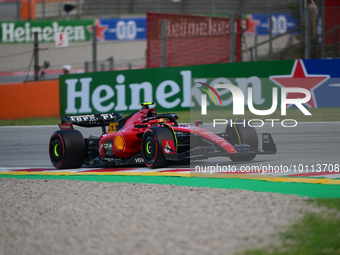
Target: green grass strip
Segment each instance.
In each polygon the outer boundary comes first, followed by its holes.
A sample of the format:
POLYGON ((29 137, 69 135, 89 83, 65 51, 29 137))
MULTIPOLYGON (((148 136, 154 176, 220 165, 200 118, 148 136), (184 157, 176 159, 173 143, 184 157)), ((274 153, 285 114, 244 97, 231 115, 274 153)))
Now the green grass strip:
POLYGON ((319 213, 307 213, 300 222, 292 226, 285 232, 279 235, 284 243, 279 247, 272 247, 269 252, 268 249, 262 249, 250 250, 244 253, 246 255, 316 255, 325 254, 333 255, 340 254, 340 244, 339 240, 340 232, 340 218, 333 213, 323 215, 319 213))
MULTIPOLYGON (((334 209, 340 212, 340 199, 328 199, 316 198, 312 198, 307 201, 310 202, 310 203, 318 206, 322 206, 327 208, 330 209, 334 209)), ((340 239, 340 236, 339 237, 340 239)))
POLYGON ((322 206, 332 210, 332 211, 316 213, 306 213, 301 221, 289 227, 287 231, 278 233, 282 243, 280 245, 274 244, 267 248, 250 250, 239 254, 246 255, 300 255, 304 254, 313 255, 325 254, 332 255, 340 255, 340 244, 339 240, 340 236, 340 220, 339 213, 333 212, 335 210, 340 212, 340 198, 325 199, 319 198, 310 198, 308 202, 317 206, 322 206))
POLYGON ((22 175, 0 175, 0 178, 38 179, 57 179, 72 180, 89 181, 112 182, 139 183, 158 184, 169 184, 181 186, 208 187, 212 188, 233 189, 239 189, 264 192, 276 192, 284 194, 295 194, 301 196, 305 196, 313 198, 340 198, 340 185, 326 185, 320 184, 298 183, 282 183, 254 180, 232 179, 198 178, 168 177, 148 176, 116 176, 103 175, 99 176, 95 175, 66 176, 22 175))

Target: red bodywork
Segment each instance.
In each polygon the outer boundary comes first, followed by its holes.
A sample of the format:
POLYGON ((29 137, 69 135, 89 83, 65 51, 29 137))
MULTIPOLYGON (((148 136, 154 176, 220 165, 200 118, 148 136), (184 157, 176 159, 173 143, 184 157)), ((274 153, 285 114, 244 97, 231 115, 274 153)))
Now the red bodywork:
POLYGON ((149 120, 147 123, 143 122, 148 116, 150 112, 154 113, 156 109, 152 108, 153 109, 141 109, 127 120, 124 126, 115 132, 103 134, 100 138, 99 149, 99 153, 102 157, 106 157, 104 150, 105 142, 112 141, 112 150, 114 155, 119 158, 130 158, 141 150, 141 144, 143 135, 146 130, 150 127, 159 126, 163 123, 172 126, 174 131, 183 132, 191 132, 206 138, 214 142, 219 145, 223 148, 229 153, 237 153, 234 147, 228 142, 224 139, 217 135, 207 130, 197 127, 190 127, 181 125, 179 126, 175 126, 174 123, 169 120, 166 121, 160 118, 159 119, 149 120), (134 126, 138 124, 145 125, 145 127, 137 128, 134 126), (123 146, 117 146, 117 142, 121 145, 123 142, 123 146))
POLYGON ((154 168, 166 167, 174 162, 186 164, 192 160, 200 160, 212 157, 228 157, 233 161, 248 161, 254 159, 257 154, 275 154, 277 150, 274 141, 269 133, 262 133, 262 148, 258 146, 258 140, 256 130, 249 126, 243 126, 232 121, 227 123, 225 132, 215 133, 200 127, 204 122, 195 120, 195 126, 181 125, 177 123, 178 115, 174 113, 157 114, 154 108, 148 108, 154 103, 146 102, 139 104, 144 108, 125 117, 120 113, 98 113, 90 115, 62 116, 59 126, 62 131, 56 131, 50 141, 50 157, 53 165, 58 168, 76 168, 82 165, 90 165, 94 166, 105 165, 144 165, 154 168), (77 130, 73 130, 73 125, 84 127, 102 127, 102 136, 92 135, 84 139, 83 135, 77 130))

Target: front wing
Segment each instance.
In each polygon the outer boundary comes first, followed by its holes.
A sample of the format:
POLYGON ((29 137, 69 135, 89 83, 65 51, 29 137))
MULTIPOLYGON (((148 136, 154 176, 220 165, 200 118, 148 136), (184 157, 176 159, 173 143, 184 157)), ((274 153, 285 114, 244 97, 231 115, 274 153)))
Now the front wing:
MULTIPOLYGON (((277 151, 276 146, 270 133, 262 133, 262 146, 256 150, 252 149, 249 145, 245 144, 238 144, 234 145, 235 150, 236 148, 237 153, 230 153, 217 144, 215 143, 211 145, 193 147, 186 151, 180 153, 164 154, 166 159, 172 161, 183 161, 193 159, 193 160, 198 159, 206 159, 212 157, 223 156, 227 157, 234 156, 241 156, 249 154, 275 154, 277 151)), ((223 136, 223 132, 218 135, 223 136)))

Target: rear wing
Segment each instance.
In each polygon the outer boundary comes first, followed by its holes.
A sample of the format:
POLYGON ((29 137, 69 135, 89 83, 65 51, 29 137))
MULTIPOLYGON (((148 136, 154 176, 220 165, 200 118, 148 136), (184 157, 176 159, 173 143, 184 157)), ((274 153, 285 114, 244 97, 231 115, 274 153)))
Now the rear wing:
POLYGON ((123 119, 123 117, 121 113, 113 113, 101 114, 97 113, 99 114, 86 115, 68 116, 62 116, 61 119, 62 124, 66 124, 67 123, 83 127, 95 127, 102 126, 102 119, 104 122, 105 126, 107 126, 111 123, 113 122, 117 122, 122 119, 123 119))

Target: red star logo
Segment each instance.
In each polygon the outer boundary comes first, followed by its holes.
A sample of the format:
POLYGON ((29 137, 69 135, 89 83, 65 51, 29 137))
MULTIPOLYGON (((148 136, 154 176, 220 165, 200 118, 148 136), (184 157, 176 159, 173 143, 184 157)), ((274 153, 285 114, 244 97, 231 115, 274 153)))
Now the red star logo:
POLYGON ((252 15, 248 15, 247 19, 248 25, 247 30, 244 32, 248 32, 247 33, 252 35, 256 34, 256 29, 260 22, 259 20, 253 20, 253 19, 252 15))
MULTIPOLYGON (((97 19, 95 20, 96 32, 96 37, 98 41, 103 41, 105 40, 104 36, 104 32, 108 29, 108 26, 107 25, 103 25, 101 24, 99 19, 97 19)), ((93 28, 91 27, 93 26, 87 26, 88 31, 92 33, 93 28)))
MULTIPOLYGON (((306 89, 310 91, 312 96, 306 105, 313 108, 317 108, 317 104, 315 98, 314 90, 330 77, 329 75, 313 75, 307 74, 303 61, 299 60, 295 60, 294 66, 290 75, 274 76, 270 76, 269 78, 280 87, 297 87, 306 89)), ((287 99, 296 99, 302 97, 302 93, 288 93, 287 99)))

